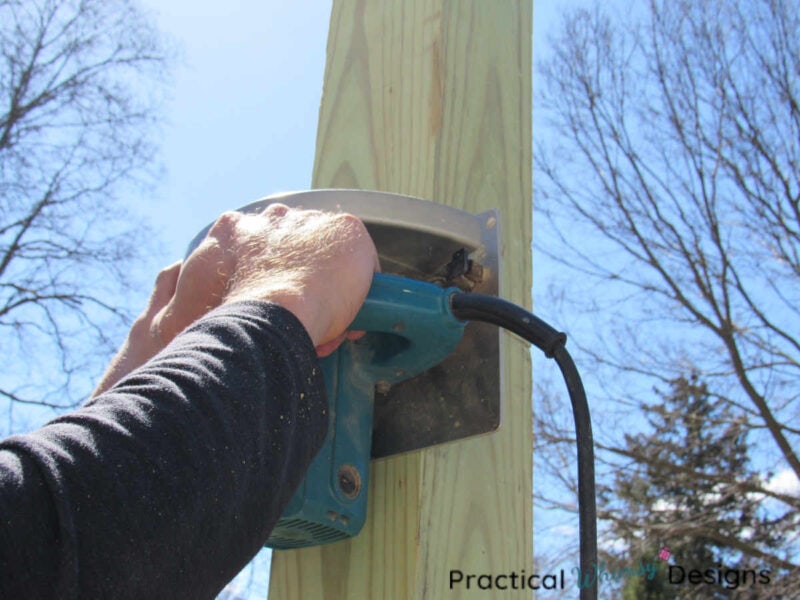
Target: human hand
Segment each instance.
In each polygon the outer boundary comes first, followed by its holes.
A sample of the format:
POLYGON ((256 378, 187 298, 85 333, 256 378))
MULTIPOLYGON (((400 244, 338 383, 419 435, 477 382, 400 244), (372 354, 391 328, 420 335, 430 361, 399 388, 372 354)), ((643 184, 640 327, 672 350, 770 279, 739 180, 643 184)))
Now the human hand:
POLYGON ((374 271, 378 269, 377 251, 362 222, 352 215, 324 213, 319 211, 293 209, 281 204, 272 204, 259 215, 228 212, 219 217, 204 239, 182 266, 174 294, 170 301, 154 318, 153 324, 164 344, 206 312, 219 304, 241 300, 267 300, 283 306, 295 314, 307 330, 320 356, 328 355, 347 337, 358 336, 346 331, 365 299, 374 271))
POLYGON ((373 274, 379 267, 376 249, 362 222, 352 215, 293 209, 281 204, 272 204, 259 215, 228 212, 219 217, 202 242, 183 264, 176 263, 160 272, 147 307, 134 324, 127 340, 103 377, 93 396, 103 392, 126 374, 150 359, 186 327, 218 305, 239 300, 268 300, 289 309, 305 327, 320 356, 330 355, 345 339, 355 339, 364 333, 346 331, 366 297, 373 274))

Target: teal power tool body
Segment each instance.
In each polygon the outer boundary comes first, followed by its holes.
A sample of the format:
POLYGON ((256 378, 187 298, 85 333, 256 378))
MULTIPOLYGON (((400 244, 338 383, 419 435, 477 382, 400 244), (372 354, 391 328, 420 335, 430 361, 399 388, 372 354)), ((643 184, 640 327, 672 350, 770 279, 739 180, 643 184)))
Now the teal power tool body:
MULTIPOLYGON (((367 297, 350 328, 368 332, 362 339, 344 342, 334 353, 320 360, 330 409, 327 439, 265 545, 278 549, 298 548, 332 542, 357 535, 366 520, 369 461, 493 431, 501 424, 501 355, 498 330, 492 326, 474 323, 465 331, 465 322, 454 317, 449 303, 453 294, 469 289, 496 295, 499 283, 498 222, 495 210, 477 215, 407 196, 359 190, 315 190, 272 196, 240 208, 239 213, 259 213, 275 201, 294 207, 355 214, 363 220, 378 250, 382 273, 376 274, 367 297)), ((206 234, 211 224, 196 236, 187 250, 191 252, 206 234)))
POLYGON ((334 541, 357 535, 366 520, 367 493, 373 424, 373 406, 376 387, 391 386, 418 375, 441 362, 450 355, 462 337, 465 323, 455 318, 450 310, 449 297, 459 289, 443 289, 433 284, 391 275, 376 274, 365 302, 351 326, 352 330, 363 330, 368 333, 357 341, 346 343, 321 361, 329 405, 329 430, 325 443, 267 542, 268 546, 281 549, 294 548, 334 541))
MULTIPOLYGON (((502 403, 502 349, 499 326, 536 345, 557 362, 567 382, 575 418, 578 453, 578 482, 581 570, 590 571, 597 560, 593 443, 588 407, 578 372, 564 346, 567 337, 521 308, 498 298, 500 266, 498 214, 492 210, 477 215, 411 197, 361 190, 315 190, 268 197, 239 209, 243 213, 259 213, 274 201, 293 207, 354 214, 363 220, 378 250, 382 273, 376 274, 366 300, 350 328, 368 332, 360 340, 344 342, 334 353, 320 360, 329 404, 329 426, 326 440, 265 545, 281 550, 330 543, 357 535, 366 521, 369 461, 493 431, 500 426, 502 403)), ((581 600, 595 600, 597 585, 581 589, 581 600)), ((190 253, 206 235, 211 224, 190 243, 190 253)))

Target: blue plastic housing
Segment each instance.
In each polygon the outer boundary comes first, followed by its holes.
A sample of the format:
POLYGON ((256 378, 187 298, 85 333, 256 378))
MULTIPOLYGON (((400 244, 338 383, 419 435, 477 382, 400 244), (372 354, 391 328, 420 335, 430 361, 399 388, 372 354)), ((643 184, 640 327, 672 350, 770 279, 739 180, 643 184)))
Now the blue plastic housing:
POLYGON ((354 342, 345 342, 338 350, 321 361, 329 405, 329 428, 326 440, 266 544, 271 548, 286 549, 318 545, 355 536, 361 529, 366 519, 367 496, 375 385, 388 386, 420 374, 445 359, 460 342, 465 324, 452 315, 449 304, 450 294, 460 291, 455 288, 444 289, 432 284, 392 275, 376 274, 366 300, 350 329, 368 331, 364 337, 354 342))

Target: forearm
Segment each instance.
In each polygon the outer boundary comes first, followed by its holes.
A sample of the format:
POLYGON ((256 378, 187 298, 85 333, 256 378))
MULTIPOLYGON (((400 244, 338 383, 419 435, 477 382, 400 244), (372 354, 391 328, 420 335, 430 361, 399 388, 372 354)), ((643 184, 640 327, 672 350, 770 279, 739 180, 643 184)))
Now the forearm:
MULTIPOLYGON (((322 442, 327 421, 323 385, 312 343, 297 320, 283 309, 250 302, 246 307, 233 305, 213 313, 185 331, 166 350, 75 413, 59 419, 32 435, 13 438, 0 446, 6 455, 1 508, 15 508, 18 518, 0 541, 0 572, 20 572, 19 553, 10 549, 22 539, 33 546, 61 539, 60 553, 40 560, 54 560, 55 578, 39 577, 40 581, 73 581, 79 597, 211 597, 260 549, 322 442), (44 515, 25 514, 25 493, 44 515), (34 532, 24 532, 26 519, 35 523, 34 532)), ((28 565, 39 572, 44 565, 28 565)))

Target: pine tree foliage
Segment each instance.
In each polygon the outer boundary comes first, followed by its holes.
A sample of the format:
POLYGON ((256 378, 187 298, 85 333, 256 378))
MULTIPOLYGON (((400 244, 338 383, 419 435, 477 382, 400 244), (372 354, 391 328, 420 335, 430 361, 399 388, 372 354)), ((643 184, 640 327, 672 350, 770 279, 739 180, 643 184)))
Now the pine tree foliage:
MULTIPOLYGON (((781 547, 785 541, 780 530, 768 516, 758 495, 743 491, 743 485, 757 486, 759 478, 749 464, 745 430, 725 403, 711 396, 706 385, 695 378, 679 378, 673 382, 669 393, 661 395, 659 403, 643 407, 651 429, 648 433, 625 436, 626 451, 637 459, 630 470, 618 471, 611 493, 619 500, 620 510, 612 518, 612 532, 626 543, 627 551, 621 560, 656 560, 660 549, 666 547, 671 551, 671 562, 686 570, 704 570, 722 565, 727 569, 772 569, 771 585, 750 590, 759 597, 769 597, 779 585, 780 572, 758 556, 781 547), (733 548, 728 540, 737 540, 743 549, 733 548)), ((660 576, 649 580, 630 580, 627 587, 639 597, 673 598, 678 589, 682 597, 711 598, 742 597, 743 589, 729 590, 724 586, 703 584, 678 588, 667 584, 666 566, 662 565, 660 576)))

